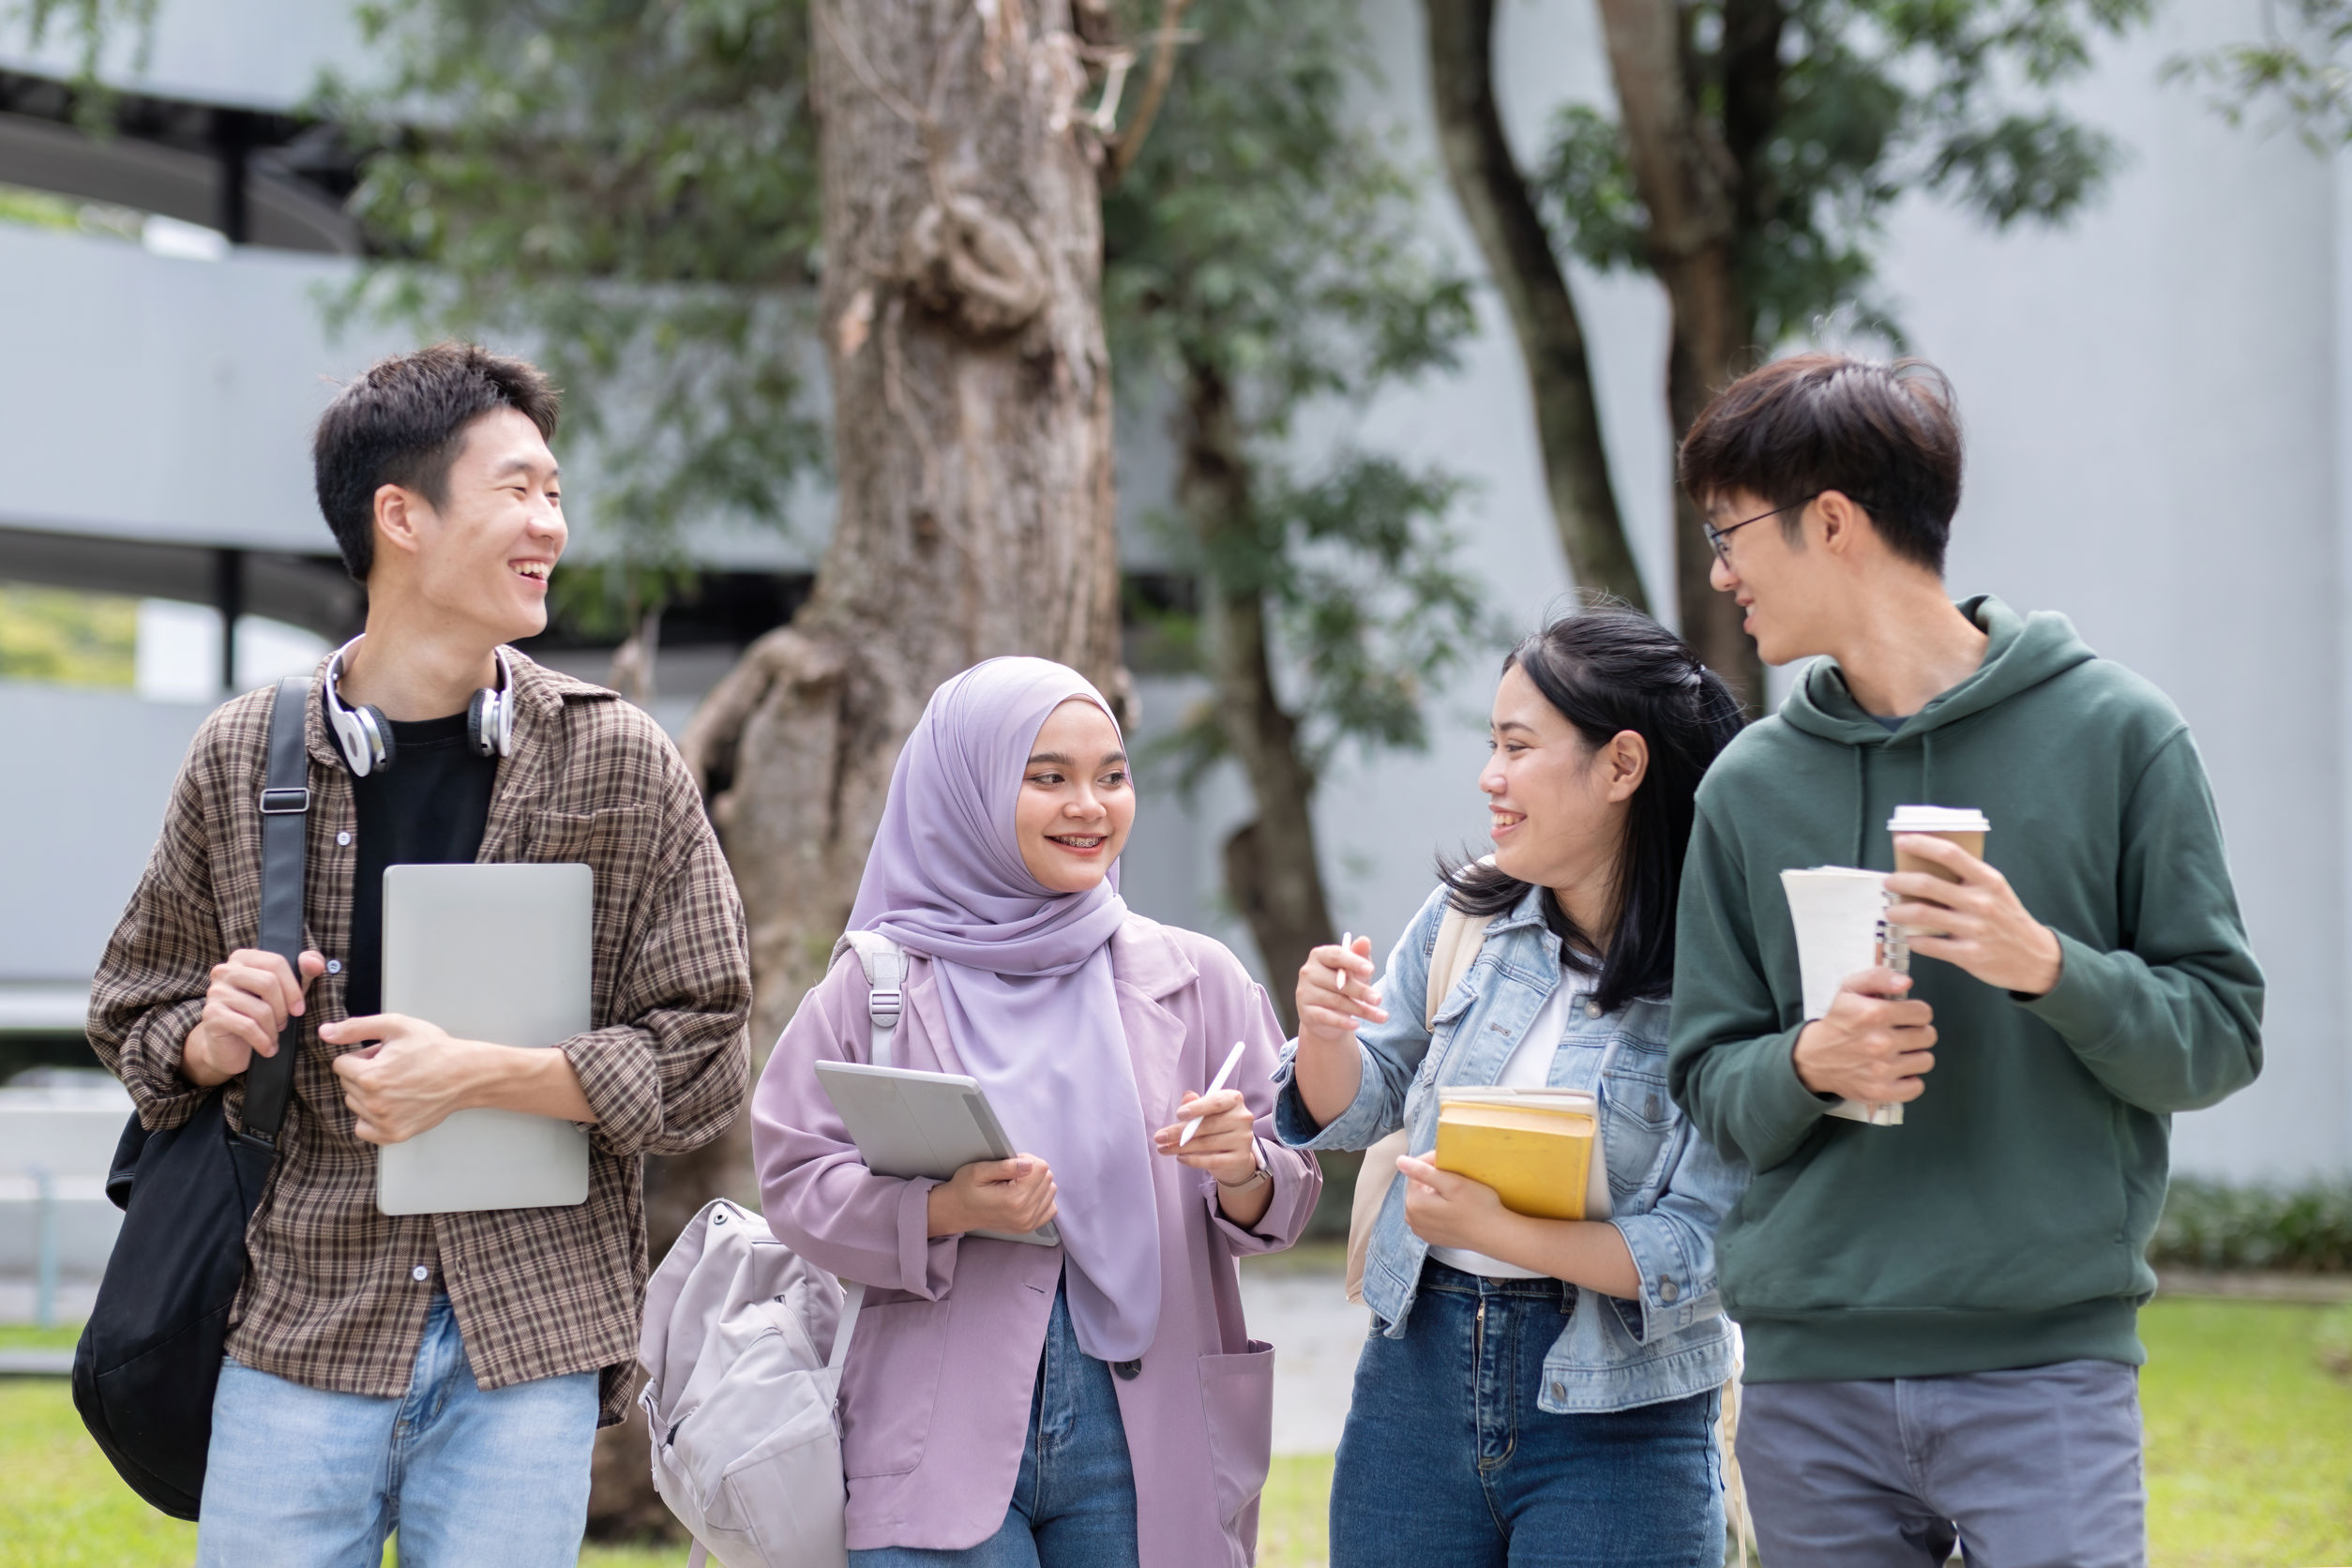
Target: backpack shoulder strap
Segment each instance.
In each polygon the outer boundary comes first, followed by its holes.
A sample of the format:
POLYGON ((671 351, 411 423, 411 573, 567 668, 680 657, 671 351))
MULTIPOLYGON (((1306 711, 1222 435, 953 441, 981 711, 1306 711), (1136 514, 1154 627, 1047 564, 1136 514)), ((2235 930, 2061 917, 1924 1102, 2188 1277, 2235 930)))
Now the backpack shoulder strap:
MULTIPOLYGON (((302 946, 308 819, 310 805, 305 730, 312 682, 297 675, 279 681, 269 720, 265 783, 257 803, 262 818, 263 860, 258 946, 282 957, 298 976, 302 946)), ((242 1123, 246 1136, 271 1145, 279 1132, 290 1095, 302 1020, 290 1016, 274 1056, 254 1060, 247 1071, 242 1123)))
POLYGON ((886 1067, 893 1065, 893 1042, 903 1006, 903 987, 908 968, 905 951, 888 938, 871 930, 846 932, 836 943, 828 966, 838 959, 845 950, 854 951, 869 986, 870 1063, 886 1067))
POLYGON ((1459 985, 1474 962, 1494 916, 1469 916, 1448 902, 1437 935, 1430 963, 1425 1012, 1425 1026, 1432 1032, 1446 997, 1459 985))

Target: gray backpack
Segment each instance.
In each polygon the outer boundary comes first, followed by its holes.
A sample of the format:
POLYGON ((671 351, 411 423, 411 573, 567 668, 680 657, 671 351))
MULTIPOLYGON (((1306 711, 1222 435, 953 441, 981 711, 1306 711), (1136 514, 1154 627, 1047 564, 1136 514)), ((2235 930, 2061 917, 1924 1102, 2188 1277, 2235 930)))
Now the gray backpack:
MULTIPOLYGON (((649 1420, 654 1485, 696 1540, 688 1568, 715 1559, 726 1568, 845 1568, 845 1487, 838 1434, 837 1394, 865 1287, 842 1284, 776 1239, 761 1219, 723 1199, 713 1200, 691 1221, 648 1283, 639 1357, 651 1379, 639 1399, 649 1420)), ((872 986, 873 1060, 886 1066, 900 1005, 905 957, 888 940, 859 932, 836 946, 856 950, 872 986)))

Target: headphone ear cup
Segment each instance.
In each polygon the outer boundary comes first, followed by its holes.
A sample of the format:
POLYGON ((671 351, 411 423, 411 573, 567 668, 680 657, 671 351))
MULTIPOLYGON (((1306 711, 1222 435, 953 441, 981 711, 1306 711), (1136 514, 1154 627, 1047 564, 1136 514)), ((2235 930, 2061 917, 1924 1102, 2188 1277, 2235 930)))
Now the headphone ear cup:
POLYGON ((500 753, 500 710, 503 705, 499 692, 487 687, 476 690, 468 706, 467 731, 470 749, 478 757, 487 758, 500 753))
POLYGON ((394 764, 396 745, 391 723, 381 709, 373 705, 363 704, 352 710, 367 741, 372 755, 374 772, 388 772, 394 764))

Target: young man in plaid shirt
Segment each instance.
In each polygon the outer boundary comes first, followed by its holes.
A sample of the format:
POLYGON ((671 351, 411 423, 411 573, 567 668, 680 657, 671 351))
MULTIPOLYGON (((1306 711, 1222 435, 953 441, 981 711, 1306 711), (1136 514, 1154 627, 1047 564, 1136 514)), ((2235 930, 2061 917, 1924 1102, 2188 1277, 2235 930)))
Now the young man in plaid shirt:
POLYGON ((258 946, 263 786, 272 690, 239 697, 207 720, 180 773, 155 851, 95 979, 88 1035, 154 1129, 177 1124, 221 1084, 233 1126, 253 1054, 273 1055, 289 1015, 302 1024, 294 1089, 274 1180, 248 1231, 248 1266, 217 1397, 198 1542, 202 1568, 374 1568, 389 1532, 417 1562, 571 1565, 584 1527, 594 1430, 620 1419, 635 1353, 646 1266, 641 1157, 686 1151, 716 1138, 739 1112, 747 1076, 748 961, 740 905, 693 780, 657 727, 635 707, 500 646, 545 628, 548 579, 567 537, 552 451, 558 396, 536 368, 464 344, 446 344, 378 363, 321 417, 314 450, 320 505, 369 603, 366 634, 322 667, 309 708, 306 938, 297 971, 258 946), (381 887, 388 864, 475 861, 586 862, 595 870, 593 1028, 546 1051, 452 1038, 430 1022, 380 1012, 381 887), (590 1194, 579 1206, 387 1217, 375 1208, 375 1153, 474 1106, 564 1118, 590 1133, 590 1194), (345 709, 378 709, 388 747, 339 739, 324 705, 330 665, 345 709), (478 691, 504 689, 512 725, 505 746, 467 716, 478 691))

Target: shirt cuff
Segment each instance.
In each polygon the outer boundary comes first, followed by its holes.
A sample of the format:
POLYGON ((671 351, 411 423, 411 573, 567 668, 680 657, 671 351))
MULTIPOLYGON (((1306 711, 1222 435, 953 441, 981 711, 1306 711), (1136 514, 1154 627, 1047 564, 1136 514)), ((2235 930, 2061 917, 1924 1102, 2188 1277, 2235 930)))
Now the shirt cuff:
POLYGON ((1683 1329, 1718 1310, 1717 1292, 1710 1286, 1702 1288, 1670 1222, 1652 1214, 1610 1220, 1624 1241, 1639 1279, 1638 1301, 1606 1296, 1631 1337, 1638 1344, 1683 1329))
POLYGON ((661 1089, 650 1038, 643 1031, 622 1024, 573 1036, 560 1045, 571 1065, 585 1099, 598 1119, 591 1130, 591 1140, 610 1153, 625 1155, 640 1152, 659 1133, 662 1123, 661 1089))
POLYGON ((1328 1124, 1317 1124, 1295 1085, 1295 1040, 1285 1047, 1273 1080, 1277 1091, 1274 1109, 1274 1128, 1278 1138, 1287 1148, 1309 1150, 1364 1150, 1391 1129, 1381 1124, 1380 1078, 1365 1062, 1361 1064, 1358 1092, 1349 1105, 1328 1124))
POLYGON ((929 1300, 937 1300, 950 1289, 959 1251, 960 1233, 931 1238, 928 1233, 927 1199, 930 1190, 941 1184, 934 1179, 912 1178, 903 1183, 897 1211, 897 1240, 898 1289, 929 1300))
POLYGON ((192 998, 157 1009, 141 1021, 135 1040, 120 1057, 124 1085, 132 1096, 143 1126, 152 1132, 183 1125, 213 1090, 196 1085, 180 1072, 186 1039, 202 1019, 204 998, 192 998))
POLYGON ((2094 1053, 2117 1033, 2121 1014, 2108 981, 2111 969, 2109 957, 2061 932, 2056 932, 2061 952, 2061 972, 2056 987, 2040 996, 2028 998, 2011 993, 2025 1009, 2049 1025, 2079 1053, 2094 1053))

